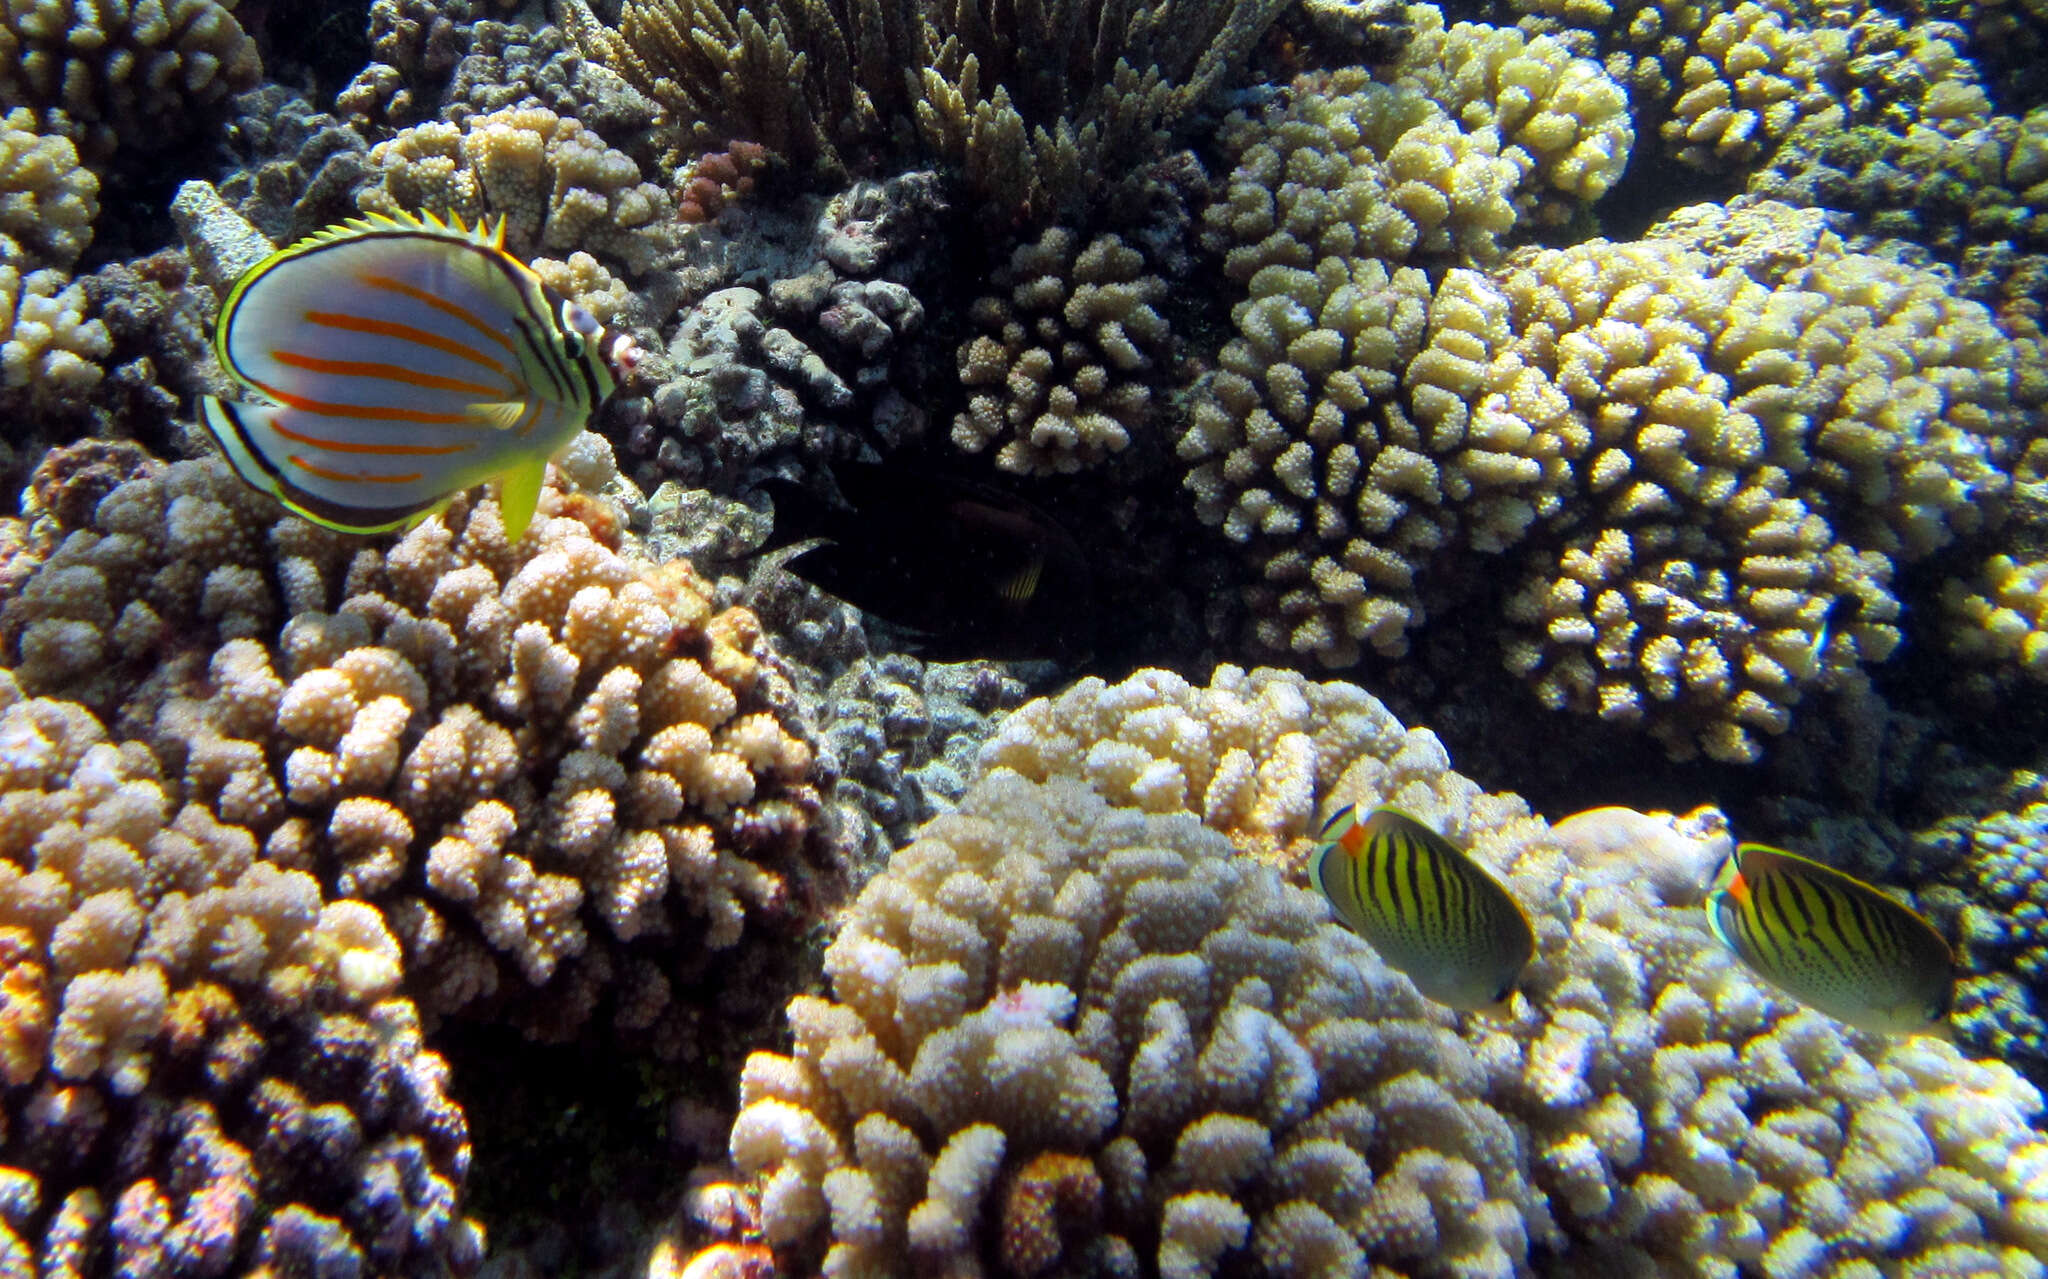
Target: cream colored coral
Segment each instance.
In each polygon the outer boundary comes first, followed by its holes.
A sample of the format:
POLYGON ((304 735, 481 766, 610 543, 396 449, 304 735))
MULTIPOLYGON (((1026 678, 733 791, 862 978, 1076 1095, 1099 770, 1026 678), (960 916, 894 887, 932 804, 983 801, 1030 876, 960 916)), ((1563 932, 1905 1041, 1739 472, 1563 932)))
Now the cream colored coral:
POLYGON ((1511 1274, 1560 1256, 1589 1271, 1696 1276, 1776 1272, 2038 1274, 2048 1265, 2048 1145, 2033 1127, 2043 1100, 2006 1065, 1965 1061, 1944 1041, 1854 1033, 1763 985, 1709 936, 1693 907, 1667 907, 1642 878, 1579 870, 1574 854, 1514 796, 1487 794, 1452 770, 1433 734, 1404 728, 1363 691, 1283 672, 1221 669, 1208 689, 1153 670, 1025 706, 958 811, 929 824, 856 901, 826 955, 833 996, 792 1002, 793 1052, 750 1059, 732 1151, 760 1188, 764 1230, 778 1243, 828 1246, 828 1270, 990 1266, 1020 1244, 985 1208, 1037 1183, 1041 1150, 1089 1151, 1102 1183, 1101 1217, 1080 1242, 1128 1268, 1205 1274, 1230 1257, 1283 1274, 1313 1262, 1353 1274, 1511 1274), (1342 804, 1396 804, 1471 850, 1522 901, 1536 928, 1538 951, 1506 1016, 1457 1016, 1422 999, 1312 897, 1247 850, 1296 866, 1316 817, 1342 804), (1193 799, 1148 812, 1104 802, 1124 795, 1130 762, 1100 775, 1101 744, 1219 777, 1238 753, 1256 774, 1307 742, 1286 772, 1310 779, 1305 807, 1229 843, 1195 820, 1193 799), (960 1043, 988 1045, 988 1065, 965 1074, 945 1068, 960 1043))
MULTIPOLYGON (((1366 1154, 1349 1099, 1372 1072, 1317 1088, 1316 1035, 1333 1049, 1366 1023, 1283 1021, 1278 1014, 1364 955, 1353 939, 1316 922, 1321 907, 1186 818, 1117 814, 1071 780, 1039 785, 1002 771, 969 798, 960 817, 939 819, 864 897, 827 955, 840 1004, 809 998, 791 1005, 796 1054, 750 1060, 732 1148, 744 1171, 764 1173, 763 1229, 782 1241, 830 1231, 828 1267, 883 1266, 906 1254, 958 1266, 1006 1246, 983 1231, 983 1203, 1009 1200, 1038 1151, 1095 1151, 1108 1216, 1094 1245, 1137 1255, 1167 1274, 1205 1274, 1233 1247, 1282 1248, 1304 1213, 1321 1214, 1315 1171, 1334 1167, 1363 1182, 1366 1154), (1202 956, 1236 956, 1227 981, 1202 956), (1254 956, 1300 955, 1284 973, 1254 956), (818 1123, 818 1113, 845 1115, 851 1132, 818 1123), (875 1206, 857 1218, 839 1207, 854 1201, 875 1206), (908 1125, 934 1135, 919 1149, 908 1125)), ((1446 1247, 1509 1256, 1526 1246, 1527 1191, 1477 1128, 1469 1150, 1487 1169, 1459 1160, 1485 1211, 1429 1217, 1446 1247)), ((1382 1021, 1441 1042, 1415 997, 1370 960, 1358 995, 1382 1021)), ((1388 1095, 1389 1124, 1398 1124, 1403 1101, 1388 1095)))
POLYGON ((56 270, 36 270, 23 275, 15 266, 0 264, 0 383, 39 410, 80 406, 102 379, 103 369, 99 362, 111 354, 112 342, 101 320, 88 316, 89 304, 83 289, 56 270))
MULTIPOLYGON (((766 700, 752 619, 713 611, 708 588, 682 563, 656 566, 608 547, 563 509, 585 510, 551 481, 532 535, 508 545, 494 502, 464 502, 381 549, 370 550, 282 513, 214 463, 183 464, 117 490, 98 506, 93 527, 67 536, 0 619, 20 650, 20 679, 106 700, 146 731, 188 804, 158 837, 152 874, 183 874, 188 933, 203 933, 206 893, 227 891, 260 848, 266 864, 321 871, 339 890, 372 906, 403 945, 407 975, 435 1010, 456 1010, 494 990, 555 984, 544 1021, 574 1028, 621 964, 615 947, 648 934, 681 934, 712 949, 737 943, 750 916, 779 909, 812 829, 811 748, 794 721, 766 700), (200 658, 182 656, 139 691, 122 680, 156 658, 155 639, 129 655, 111 635, 145 598, 164 626, 247 631, 200 658), (290 570, 252 575, 260 588, 231 614, 207 617, 213 581, 274 559, 290 570), (292 581, 297 607, 274 593, 277 579, 292 581)), ((336 941, 236 943, 231 974, 243 981, 284 946, 302 982, 336 982, 366 998, 388 986, 390 954, 359 918, 341 917, 336 941)), ((68 757, 61 719, 30 735, 44 704, 30 701, 13 759, 25 786, 68 757)), ((648 1026, 668 1008, 667 986, 630 972, 618 1015, 648 1026)), ((601 480, 609 454, 588 449, 572 469, 601 480)), ((45 812, 25 804, 14 820, 24 841, 45 812)), ((91 891, 132 886, 109 870, 91 891)), ((0 847, 9 836, 5 801, 0 801, 0 847)), ((321 916, 316 898, 299 931, 321 916)))
POLYGON ((1479 411, 1509 408, 1517 395, 1533 405, 1570 468, 1563 522, 1582 527, 1555 556, 1535 561, 1509 603, 1508 663, 1551 705, 1647 725, 1676 753, 1754 760, 1761 736, 1782 731, 1805 688, 1836 683, 1887 656, 1899 641, 1889 583, 1894 559, 1918 559, 1975 526, 2008 481, 1990 460, 1995 440, 2014 423, 2008 399, 2013 352, 1982 309, 1956 298, 1931 274, 1846 251, 1823 232, 1792 250, 1801 216, 1782 206, 1757 203, 1738 213, 1685 211, 1645 241, 1525 252, 1497 282, 1516 339, 1488 371, 1479 411))
POLYGON ((1804 117, 1825 110, 1832 102, 1838 76, 1849 55, 1849 32, 1840 27, 1790 22, 1776 6, 1745 0, 1712 16, 1693 42, 1693 53, 1684 59, 1677 97, 1662 128, 1666 143, 1681 160, 1707 169, 1748 162, 1784 136, 1804 117))
POLYGON ((82 164, 70 139, 43 133, 30 110, 17 106, 0 121, 0 232, 23 251, 4 254, 7 260, 57 269, 69 269, 90 242, 98 211, 99 178, 82 164))
POLYGON ((1408 735, 1380 703, 1346 684, 1316 684, 1273 670, 1246 671, 1227 666, 1217 668, 1208 687, 1198 687, 1167 671, 1144 671, 1114 686, 1090 676, 1057 697, 1032 701, 1006 717, 980 754, 983 769, 1003 768, 1037 781, 1061 775, 1084 779, 1110 803, 1155 812, 1194 811, 1215 829, 1246 837, 1289 838, 1309 831, 1317 797, 1333 786, 1346 758, 1365 751, 1400 761, 1398 768, 1430 768, 1441 752, 1426 733, 1408 735))
POLYGON ((1951 651, 1968 660, 1989 665, 2005 664, 2034 679, 2048 679, 2048 563, 2001 554, 1988 558, 1974 581, 1952 580, 1944 585, 1942 604, 1948 616, 1948 640, 1951 651))
POLYGON ((1413 259, 1491 261, 1516 221, 1515 196, 1533 163, 1525 153, 1504 154, 1499 133, 1485 124, 1469 130, 1419 90, 1372 83, 1362 68, 1331 73, 1326 84, 1295 94, 1284 117, 1267 123, 1233 115, 1220 138, 1238 157, 1238 168, 1228 181, 1225 202, 1204 215, 1212 236, 1226 251, 1226 268, 1233 278, 1246 281, 1263 265, 1281 263, 1309 269, 1325 258, 1377 257, 1401 264, 1413 259))
POLYGON ((1082 248, 1069 228, 1055 227, 1016 249, 994 282, 1009 294, 979 298, 970 314, 980 333, 959 354, 960 378, 971 391, 967 410, 956 416, 952 436, 957 447, 976 453, 1001 439, 995 462, 1003 469, 1028 474, 1078 471, 1123 450, 1151 417, 1151 392, 1144 375, 1162 359, 1171 341, 1167 323, 1155 306, 1163 300, 1166 283, 1147 269, 1143 254, 1114 235, 1100 235, 1082 248))
POLYGON ((645 271, 667 247, 672 208, 667 193, 642 180, 637 164, 578 121, 538 106, 509 108, 469 118, 462 127, 435 121, 406 129, 370 150, 378 179, 356 193, 361 210, 389 215, 420 211, 459 216, 470 222, 504 216, 509 240, 522 252, 585 250, 607 256, 636 272, 645 271))
POLYGON ((1466 24, 1446 33, 1435 10, 1417 9, 1424 31, 1408 79, 1389 87, 1343 71, 1295 97, 1279 121, 1233 120, 1223 138, 1240 156, 1223 198, 1205 212, 1205 238, 1250 295, 1232 310, 1238 334, 1220 352, 1218 370, 1199 390, 1177 447, 1199 516, 1248 549, 1263 579, 1250 622, 1258 645, 1339 667, 1353 664, 1367 645, 1387 656, 1405 652, 1408 630, 1421 622, 1415 575, 1434 552, 1465 537, 1489 552, 1513 544, 1538 517, 1557 513, 1568 444, 1555 438, 1570 410, 1554 390, 1500 360, 1510 340, 1506 302, 1480 274, 1454 269, 1435 290, 1416 262, 1497 260, 1522 208, 1567 209, 1598 195, 1627 156, 1626 118, 1611 111, 1617 90, 1554 43, 1466 24), (1502 144, 1503 127, 1537 149, 1502 144), (1499 407, 1471 407, 1497 386, 1499 407))
POLYGON ((531 268, 551 288, 582 305, 601 323, 609 325, 629 300, 630 293, 624 281, 615 276, 587 252, 577 249, 565 259, 538 258, 530 263, 531 268))
POLYGON ((16 0, 0 18, 0 99, 12 106, 30 106, 76 124, 82 144, 98 158, 145 138, 161 140, 192 128, 198 109, 256 85, 262 71, 256 44, 234 19, 231 3, 209 0, 16 0))

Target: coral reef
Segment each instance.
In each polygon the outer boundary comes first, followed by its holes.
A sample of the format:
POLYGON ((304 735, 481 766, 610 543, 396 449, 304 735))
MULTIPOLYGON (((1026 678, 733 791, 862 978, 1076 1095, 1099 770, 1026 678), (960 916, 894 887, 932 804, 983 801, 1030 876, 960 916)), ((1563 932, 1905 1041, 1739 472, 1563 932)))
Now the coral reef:
POLYGON ((2001 554, 1992 557, 1984 564, 1975 582, 1952 578, 1943 585, 1942 604, 1951 616, 1950 647, 1953 654, 1967 662, 2012 668, 2036 680, 2048 680, 2048 564, 2001 554))
POLYGON ((1962 811, 1912 835, 1914 851, 1946 864, 1938 880, 1961 892, 1951 900, 1962 968, 1953 1020, 1960 1036, 1972 1047, 2012 1064, 2037 1081, 2048 1073, 2048 931, 2048 864, 2044 864, 2043 834, 2048 828, 2048 797, 2040 774, 2022 770, 1983 792, 1990 802, 1961 804, 1962 811))
POLYGON ((425 211, 473 222, 502 216, 507 222, 507 243, 521 253, 581 250, 608 256, 635 273, 647 271, 666 249, 674 211, 667 192, 643 179, 638 165, 577 120, 541 106, 514 107, 469 117, 463 125, 436 121, 414 126, 375 146, 368 155, 375 181, 357 191, 357 205, 365 212, 425 211))
MULTIPOLYGON (((223 149, 234 157, 234 168, 222 177, 218 189, 223 200, 275 245, 291 244, 357 212, 351 191, 366 178, 368 146, 362 135, 327 113, 315 111, 304 99, 273 84, 233 99, 236 117, 225 133, 223 149)), ((224 295, 234 278, 214 285, 224 295)))
POLYGON ((468 52, 473 24, 465 20, 474 6, 464 0, 442 3, 432 0, 373 0, 368 9, 368 34, 374 59, 337 95, 336 106, 360 130, 382 125, 397 128, 416 123, 436 113, 458 61, 468 52))
POLYGON ((696 298, 647 367, 656 384, 647 394, 617 406, 637 482, 650 489, 668 480, 743 492, 765 474, 799 471, 870 449, 887 453, 923 437, 943 356, 924 349, 925 303, 919 298, 941 263, 929 248, 946 224, 947 204, 936 174, 916 170, 879 183, 857 183, 827 199, 805 200, 772 211, 735 206, 691 233, 710 261, 689 280, 696 298))
POLYGON ((0 261, 46 268, 69 269, 89 243, 98 213, 99 178, 81 164, 75 147, 68 138, 41 134, 29 109, 16 106, 0 122, 0 238, 0 261))
POLYGON ((0 1275, 707 1274, 2048 1275, 2040 408, 2048 404, 2048 9, 2042 0, 16 0, 0 12, 0 1275), (209 341, 218 296, 273 247, 365 211, 504 217, 519 255, 555 290, 636 338, 646 359, 552 468, 538 520, 519 543, 471 492, 419 526, 382 539, 339 536, 283 514, 214 462, 187 406, 222 378, 209 341), (842 462, 932 470, 1027 495, 1088 549, 1096 644, 1056 664, 928 663, 896 650, 903 636, 779 569, 761 485, 817 492, 842 462), (1886 1041, 1846 1030, 1759 984, 1699 920, 1705 877, 1738 828, 1899 888, 1958 940, 1960 1042, 1886 1041), (1454 1015, 1424 999, 1332 918, 1301 875, 1318 821, 1339 804, 1396 802, 1465 844, 1529 907, 1539 951, 1506 1015, 1454 1015), (1451 771, 1449 750, 1357 687, 1215 663, 1275 657, 1355 670, 1406 719, 1431 726, 1500 794, 1451 771))
MULTIPOLYGON (((790 726, 757 654, 758 626, 744 610, 713 611, 706 588, 681 563, 654 568, 614 551, 618 517, 597 499, 550 489, 541 532, 508 546, 492 502, 457 507, 380 552, 279 514, 213 464, 183 463, 120 487, 51 552, 0 616, 23 687, 103 706, 119 727, 149 745, 191 802, 240 829, 276 866, 316 872, 341 895, 375 904, 402 945, 411 992, 432 1012, 503 1013, 537 1036, 569 1035, 606 999, 615 1022, 642 1028, 669 1014, 671 983, 737 940, 750 914, 773 918, 827 888, 818 797, 807 785, 812 750, 790 726), (660 964, 629 948, 639 938, 662 939, 660 964)), ((564 467, 597 484, 610 477, 609 451, 601 446, 565 457, 564 467)))
POLYGON ((960 383, 970 390, 968 408, 954 419, 952 441, 964 451, 979 452, 1002 439, 994 459, 1000 469, 1029 474, 1082 469, 1124 449, 1152 415, 1152 386, 1171 343, 1170 327, 1157 308, 1167 290, 1164 280, 1147 270, 1144 255, 1113 234, 1100 235, 1082 247, 1070 228, 1055 227, 1015 249, 991 282, 1006 293, 979 298, 969 313, 980 334, 959 351, 960 383))
POLYGON ((232 93, 252 88, 263 72, 256 47, 221 0, 82 0, 28 0, 10 5, 0 24, 0 104, 38 111, 45 129, 70 137, 93 163, 107 162, 122 146, 147 137, 156 148, 179 142, 197 128, 202 114, 232 93))
POLYGON ((2011 404, 2015 349, 1980 306, 1956 298, 1935 274, 1845 250, 1814 215, 1773 204, 1680 210, 1641 241, 1522 251, 1487 274, 1453 269, 1437 284, 1344 245, 1310 263, 1271 262, 1300 241, 1244 215, 1279 170, 1245 165, 1230 202, 1210 216, 1238 242, 1225 263, 1253 293, 1178 446, 1201 517, 1249 548, 1274 596, 1256 637, 1270 647, 1348 666, 1364 644, 1397 655, 1428 614, 1416 583, 1451 554, 1510 553, 1525 564, 1505 604, 1507 660, 1548 705, 1646 725, 1675 753, 1753 760, 1761 733, 1781 732, 1804 687, 1837 681, 1888 655, 1899 639, 1889 573, 1977 527, 2008 483, 1992 452, 2017 423, 2011 404))
POLYGON ((1514 796, 1489 795, 1453 771, 1430 733, 1406 729, 1358 688, 1222 667, 1205 689, 1156 671, 1023 707, 983 755, 987 773, 955 814, 937 819, 861 894, 826 954, 834 995, 792 1001, 793 1053, 749 1059, 730 1150, 759 1193, 760 1238, 839 1274, 915 1266, 928 1273, 1099 1271, 1196 1275, 1247 1262, 1265 1272, 1510 1274, 1564 1248, 1587 1273, 1809 1273, 1894 1263, 1955 1273, 2033 1273, 2048 1259, 2036 1173, 2048 1147, 2028 1125, 2042 1098, 2002 1064, 1967 1062, 1945 1043, 1853 1033, 1763 987, 1711 941, 1693 914, 1662 905, 1626 871, 1583 871, 1514 796), (1440 826, 1498 869, 1535 918, 1540 948, 1509 1019, 1460 1016, 1428 1003, 1281 871, 1319 808, 1395 802, 1440 826))
POLYGON ((757 9, 718 0, 626 0, 615 28, 600 22, 584 0, 565 0, 561 19, 590 58, 611 68, 665 109, 668 124, 699 152, 744 139, 834 175, 856 167, 862 151, 912 135, 1003 217, 1029 213, 1045 219, 1101 196, 1085 176, 1122 170, 1156 152, 1164 135, 1234 75, 1284 5, 1277 0, 1210 0, 1178 10, 1100 6, 1082 11, 1035 3, 997 23, 974 8, 903 1, 882 6, 773 4, 757 9))
POLYGON ((424 1046, 418 1012, 399 996, 400 948, 375 910, 358 901, 326 901, 313 875, 263 860, 250 830, 220 822, 136 741, 117 741, 80 705, 24 696, 10 675, 0 678, 0 740, 6 743, 0 833, 0 1130, 7 1134, 10 1211, 0 1229, 0 1257, 50 1273, 225 1273, 235 1262, 279 1272, 422 1274, 475 1267, 484 1237, 455 1207, 471 1154, 466 1122, 449 1095, 446 1063, 424 1046))
POLYGON ((1635 139, 1625 91, 1592 62, 1574 56, 1562 42, 1549 36, 1527 37, 1520 29, 1467 22, 1446 26, 1440 9, 1420 3, 1408 8, 1409 40, 1391 66, 1395 85, 1420 91, 1469 133, 1490 130, 1507 158, 1525 175, 1516 197, 1519 214, 1545 225, 1567 222, 1581 206, 1600 200, 1621 176, 1635 139))
POLYGON ((59 270, 46 269, 24 272, 12 264, 0 263, 0 383, 9 399, 42 414, 79 413, 105 373, 101 363, 112 347, 104 325, 92 315, 84 289, 59 270))

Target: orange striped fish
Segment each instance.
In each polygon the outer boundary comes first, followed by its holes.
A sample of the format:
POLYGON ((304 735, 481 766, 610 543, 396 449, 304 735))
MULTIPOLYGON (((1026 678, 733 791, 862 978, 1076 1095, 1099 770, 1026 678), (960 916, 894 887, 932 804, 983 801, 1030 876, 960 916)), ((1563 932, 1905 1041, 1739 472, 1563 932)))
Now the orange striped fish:
POLYGON ((1924 1033, 1945 1037, 1954 990, 1954 957, 1942 935, 1919 914, 1850 875, 1798 855, 1757 844, 1743 844, 1722 864, 1705 904, 1710 931, 1752 971, 1808 1005, 1850 1026, 1882 1033, 1924 1033))
POLYGON ((1535 952, 1534 932, 1524 912, 1503 886, 1459 848, 1419 820, 1386 806, 1360 821, 1348 805, 1324 824, 1310 874, 1341 920, 1370 943, 1387 964, 1404 972, 1424 996, 1459 1010, 1506 1012, 1515 982, 1535 952))
POLYGON ((504 224, 466 228, 459 218, 371 216, 328 228, 268 257, 245 273, 225 300, 214 343, 223 368, 258 398, 248 403, 202 397, 202 418, 241 478, 311 521, 345 532, 374 533, 409 525, 442 508, 458 492, 497 479, 506 533, 516 541, 530 523, 549 458, 576 436, 639 355, 629 335, 606 331, 587 310, 555 293, 503 246, 504 224))

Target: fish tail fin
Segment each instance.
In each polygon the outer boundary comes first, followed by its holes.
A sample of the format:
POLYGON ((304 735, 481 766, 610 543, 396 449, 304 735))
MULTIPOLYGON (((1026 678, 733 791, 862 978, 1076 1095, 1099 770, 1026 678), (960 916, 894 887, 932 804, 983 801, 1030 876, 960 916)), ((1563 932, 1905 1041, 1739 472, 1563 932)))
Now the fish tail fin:
POLYGON ((507 472, 502 478, 499 489, 501 514, 508 543, 517 543, 528 528, 537 507, 538 499, 545 478, 546 462, 541 461, 507 472))

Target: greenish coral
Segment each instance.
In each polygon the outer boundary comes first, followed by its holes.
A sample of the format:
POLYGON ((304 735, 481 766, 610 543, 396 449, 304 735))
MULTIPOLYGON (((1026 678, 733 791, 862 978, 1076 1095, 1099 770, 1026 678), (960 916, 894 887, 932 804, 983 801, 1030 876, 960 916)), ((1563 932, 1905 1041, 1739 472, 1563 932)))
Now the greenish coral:
POLYGON ((867 150, 898 147, 911 139, 957 170, 1005 218, 1026 213, 1044 219, 1090 197, 1091 176, 1126 168, 1156 152, 1165 136, 1241 68, 1253 44, 1284 6, 1281 0, 1204 0, 1188 6, 1024 4, 998 22, 978 7, 928 0, 747 6, 728 0, 626 0, 615 28, 600 22, 584 0, 565 0, 562 19, 589 57, 609 67, 666 109, 668 125, 701 152, 744 139, 828 172, 844 172, 867 150))
POLYGON ((145 138, 158 147, 181 139, 197 127, 203 112, 233 93, 253 87, 263 72, 255 44, 234 18, 232 3, 204 0, 16 0, 0 18, 0 103, 9 108, 27 106, 42 114, 46 128, 71 136, 88 157, 98 163, 145 138))
POLYGON ((1754 760, 1761 734, 1782 732, 1804 689, 1831 684, 1888 655, 1899 639, 1889 582, 1894 562, 1920 560, 1981 523, 2008 485, 1993 452, 2018 423, 2011 404, 2015 350, 1981 306, 1956 298, 1934 274, 1846 251, 1814 215, 1771 204, 1680 211, 1642 241, 1524 250, 1489 273, 1454 269, 1437 282, 1380 261, 1386 242, 1298 177, 1319 171, 1256 143, 1210 218, 1230 274, 1249 283, 1236 326, 1178 444, 1199 514, 1244 546, 1265 579, 1257 641, 1337 666, 1356 661, 1362 644, 1397 655, 1429 615, 1424 584, 1453 606, 1459 556, 1506 554, 1506 662, 1551 706, 1649 726, 1675 754, 1754 760))

